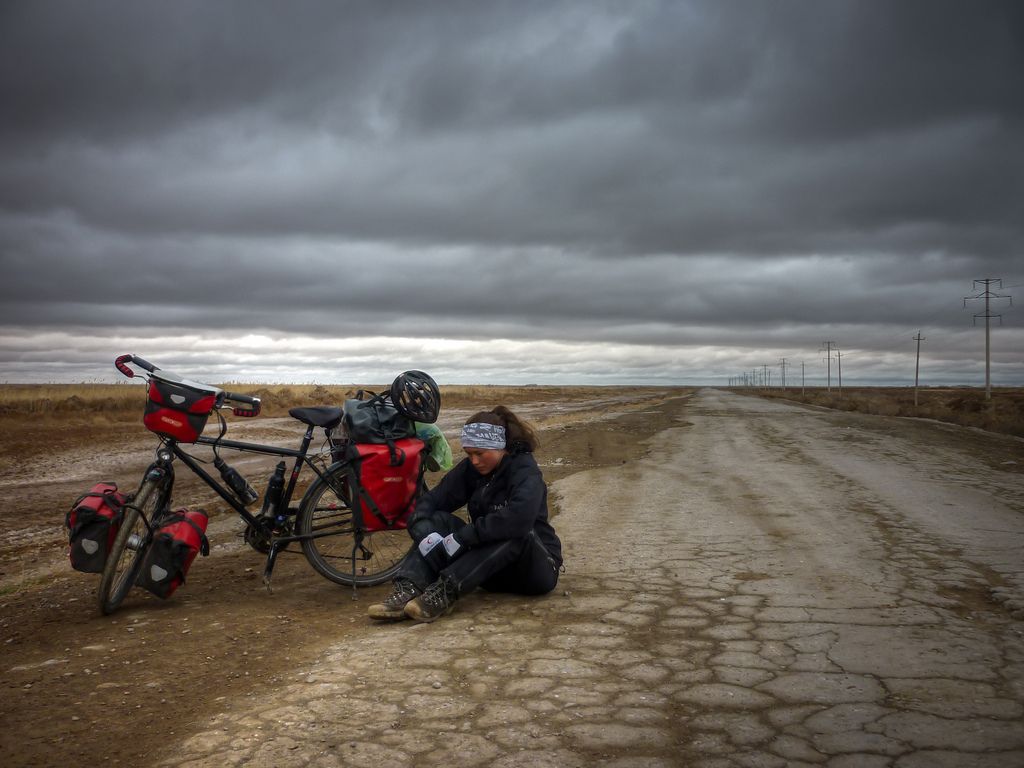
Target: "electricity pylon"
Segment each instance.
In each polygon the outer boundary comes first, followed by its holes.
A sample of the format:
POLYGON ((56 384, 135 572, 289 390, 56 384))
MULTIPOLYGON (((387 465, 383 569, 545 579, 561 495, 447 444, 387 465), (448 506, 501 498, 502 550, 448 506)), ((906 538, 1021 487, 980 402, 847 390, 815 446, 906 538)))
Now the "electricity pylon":
POLYGON ((964 307, 968 300, 984 300, 985 304, 984 312, 974 314, 974 322, 980 317, 985 318, 985 378, 986 400, 991 400, 990 353, 990 321, 992 317, 999 318, 1001 324, 1001 314, 993 314, 990 310, 990 300, 1008 298, 1012 307, 1012 296, 995 293, 991 290, 994 284, 997 289, 1002 289, 1002 279, 986 278, 973 280, 973 286, 976 290, 979 285, 984 286, 979 294, 975 296, 964 297, 964 307))

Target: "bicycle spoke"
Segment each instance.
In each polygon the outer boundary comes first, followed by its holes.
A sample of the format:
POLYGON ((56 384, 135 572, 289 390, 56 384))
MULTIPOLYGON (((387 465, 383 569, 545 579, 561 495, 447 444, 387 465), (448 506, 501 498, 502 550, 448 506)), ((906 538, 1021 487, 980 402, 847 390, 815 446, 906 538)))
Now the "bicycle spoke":
POLYGON ((341 471, 316 482, 308 491, 301 508, 298 531, 303 538, 302 545, 307 558, 315 569, 327 578, 341 584, 373 585, 386 581, 394 575, 411 544, 408 534, 405 530, 394 530, 365 533, 357 544, 355 525, 351 508, 347 501, 349 486, 338 477, 347 478, 347 473, 341 471), (353 573, 353 553, 355 557, 355 572, 353 573))
POLYGON ((167 486, 156 481, 147 480, 126 507, 123 521, 110 551, 108 561, 103 573, 98 591, 99 606, 102 613, 107 614, 117 609, 134 584, 152 536, 150 526, 159 516, 166 502, 167 486))

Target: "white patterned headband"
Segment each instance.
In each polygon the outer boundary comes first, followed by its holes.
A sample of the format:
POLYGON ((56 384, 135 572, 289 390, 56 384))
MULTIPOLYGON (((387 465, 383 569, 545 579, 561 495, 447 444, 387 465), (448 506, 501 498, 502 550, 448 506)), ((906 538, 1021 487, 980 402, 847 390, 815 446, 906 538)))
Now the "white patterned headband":
POLYGON ((464 448, 470 448, 500 450, 506 448, 506 430, 503 426, 480 422, 463 425, 460 444, 464 448))

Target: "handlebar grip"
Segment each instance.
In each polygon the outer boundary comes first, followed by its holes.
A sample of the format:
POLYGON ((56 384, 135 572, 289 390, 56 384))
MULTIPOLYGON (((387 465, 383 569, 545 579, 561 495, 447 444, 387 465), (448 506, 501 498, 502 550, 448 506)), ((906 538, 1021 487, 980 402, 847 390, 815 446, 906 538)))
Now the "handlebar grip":
POLYGON ((119 355, 115 360, 114 364, 118 371, 128 378, 132 378, 136 375, 127 365, 127 363, 132 363, 143 369, 152 373, 160 369, 142 358, 132 354, 119 355))
POLYGON ((254 417, 260 414, 261 408, 261 402, 260 398, 228 392, 224 392, 224 399, 230 401, 250 406, 247 408, 233 408, 232 411, 234 415, 242 417, 254 417))
POLYGON ((125 376, 128 378, 133 378, 136 374, 125 364, 133 361, 133 355, 129 354, 117 356, 114 362, 115 368, 125 376))

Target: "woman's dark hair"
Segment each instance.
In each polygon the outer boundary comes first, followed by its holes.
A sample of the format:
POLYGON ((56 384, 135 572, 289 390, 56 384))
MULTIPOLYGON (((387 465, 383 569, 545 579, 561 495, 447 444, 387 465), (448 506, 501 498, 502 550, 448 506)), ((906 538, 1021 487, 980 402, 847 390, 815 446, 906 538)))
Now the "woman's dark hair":
POLYGON ((506 450, 512 453, 527 452, 533 452, 539 445, 539 440, 533 428, 527 423, 518 418, 511 410, 504 406, 497 406, 491 410, 478 412, 466 420, 465 424, 484 423, 502 426, 506 429, 506 450))

